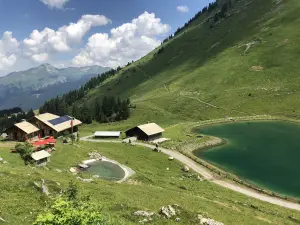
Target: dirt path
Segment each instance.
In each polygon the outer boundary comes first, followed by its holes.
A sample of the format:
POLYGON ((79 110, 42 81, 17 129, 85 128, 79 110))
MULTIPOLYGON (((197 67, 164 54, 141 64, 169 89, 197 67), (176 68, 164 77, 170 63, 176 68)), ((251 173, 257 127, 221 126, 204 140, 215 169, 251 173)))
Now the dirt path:
MULTIPOLYGON (((232 190, 254 198, 273 204, 278 205, 283 207, 300 211, 300 204, 290 202, 274 197, 263 194, 251 189, 244 187, 238 185, 225 180, 222 180, 214 178, 213 173, 193 160, 185 156, 179 152, 166 149, 160 147, 159 149, 165 154, 170 156, 186 165, 196 172, 202 175, 206 179, 218 185, 232 190)), ((106 140, 102 140, 88 139, 92 136, 87 136, 89 137, 84 137, 79 140, 85 141, 94 142, 119 143, 123 143, 120 141, 106 140)), ((153 149, 156 147, 150 144, 135 142, 136 145, 142 146, 153 149)))

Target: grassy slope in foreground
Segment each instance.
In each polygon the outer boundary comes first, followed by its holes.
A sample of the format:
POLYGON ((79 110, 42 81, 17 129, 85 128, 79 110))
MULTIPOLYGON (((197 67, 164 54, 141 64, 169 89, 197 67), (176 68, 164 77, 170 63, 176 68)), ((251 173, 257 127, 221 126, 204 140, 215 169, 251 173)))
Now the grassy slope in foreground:
POLYGON ((257 114, 266 114, 292 116, 298 116, 300 107, 299 99, 299 80, 298 69, 299 61, 297 44, 299 46, 299 20, 298 13, 300 6, 300 2, 296 0, 284 0, 280 1, 268 0, 262 1, 256 0, 250 1, 240 0, 234 10, 230 11, 231 16, 214 24, 214 28, 210 28, 211 22, 205 22, 208 15, 203 15, 195 21, 182 33, 163 45, 164 52, 155 56, 156 50, 124 69, 117 75, 98 88, 90 92, 86 100, 90 101, 99 96, 112 94, 130 97, 138 107, 131 121, 141 121, 154 120, 162 124, 171 124, 186 120, 200 120, 223 117, 227 115, 236 116, 241 116, 257 114), (246 51, 248 43, 258 41, 246 51), (219 109, 205 103, 201 101, 217 106, 219 109))
MULTIPOLYGON (((92 150, 97 150, 106 156, 129 166, 138 173, 127 182, 121 184, 99 180, 95 183, 79 183, 80 193, 91 195, 91 201, 96 203, 100 211, 101 207, 103 212, 109 214, 114 224, 136 224, 140 219, 132 216, 132 212, 139 210, 157 211, 161 206, 169 204, 179 204, 183 209, 179 216, 184 224, 196 224, 197 212, 206 215, 228 224, 267 224, 271 223, 290 224, 297 224, 300 220, 300 216, 298 212, 286 209, 259 201, 220 187, 207 181, 201 182, 194 178, 187 178, 181 170, 182 165, 175 161, 168 161, 168 157, 145 148, 118 144, 80 143, 80 147, 59 144, 48 166, 49 170, 32 168, 24 166, 17 154, 10 154, 8 148, 0 147, 0 155, 11 164, 0 164, 1 189, 0 196, 0 216, 11 224, 20 224, 27 225, 31 224, 35 217, 46 208, 49 203, 49 199, 41 194, 41 192, 34 187, 33 182, 45 179, 51 193, 58 193, 61 188, 65 188, 70 180, 76 178, 67 171, 71 166, 87 158, 87 153, 92 150), (64 173, 58 173, 55 169, 62 169, 64 173), (169 171, 165 170, 168 166, 169 171), (59 187, 56 182, 60 183, 59 187)), ((152 224, 178 224, 173 220, 167 220, 162 218, 154 220, 152 224)))

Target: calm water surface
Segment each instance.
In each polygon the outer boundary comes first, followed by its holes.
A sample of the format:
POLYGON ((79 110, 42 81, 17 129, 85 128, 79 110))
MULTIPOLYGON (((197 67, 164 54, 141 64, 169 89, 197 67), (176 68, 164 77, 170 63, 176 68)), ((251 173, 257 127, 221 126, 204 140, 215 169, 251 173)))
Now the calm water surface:
POLYGON ((295 123, 273 121, 269 122, 249 122, 214 125, 195 129, 195 131, 208 135, 216 136, 225 139, 227 143, 224 145, 204 150, 198 150, 194 152, 195 155, 208 161, 227 171, 235 174, 242 178, 259 186, 279 193, 297 197, 300 197, 300 125, 295 123))
POLYGON ((98 176, 102 179, 109 180, 122 180, 120 179, 124 178, 125 174, 124 170, 118 165, 107 161, 99 161, 95 162, 89 163, 90 167, 87 169, 87 173, 89 173, 93 175, 100 175, 98 176))

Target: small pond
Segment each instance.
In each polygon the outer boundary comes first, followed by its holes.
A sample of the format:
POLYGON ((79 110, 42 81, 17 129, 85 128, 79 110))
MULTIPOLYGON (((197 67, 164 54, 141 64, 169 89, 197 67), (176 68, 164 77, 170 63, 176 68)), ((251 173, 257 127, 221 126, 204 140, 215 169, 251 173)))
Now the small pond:
POLYGON ((92 175, 98 175, 101 179, 113 181, 118 181, 124 178, 125 176, 125 171, 118 165, 114 163, 107 161, 101 160, 103 161, 97 161, 88 163, 89 167, 90 166, 86 171, 86 173, 88 173, 92 175))
POLYGON ((194 130, 199 133, 219 137, 226 141, 227 144, 202 150, 196 150, 193 154, 221 168, 226 171, 233 173, 245 180, 263 188, 268 189, 283 194, 296 197, 300 197, 300 125, 295 123, 276 121, 266 121, 264 122, 244 122, 213 125, 198 128, 194 130))

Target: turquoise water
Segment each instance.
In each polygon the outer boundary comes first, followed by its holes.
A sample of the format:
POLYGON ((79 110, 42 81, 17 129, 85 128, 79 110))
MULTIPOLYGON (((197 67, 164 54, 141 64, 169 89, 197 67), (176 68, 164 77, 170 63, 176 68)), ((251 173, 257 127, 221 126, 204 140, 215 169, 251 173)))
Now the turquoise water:
POLYGON ((220 137, 227 142, 223 145, 203 150, 198 150, 193 153, 197 156, 204 159, 219 167, 236 175, 243 179, 261 187, 283 194, 296 197, 300 197, 300 124, 285 122, 271 121, 269 122, 252 122, 232 123, 208 126, 195 129, 198 133, 220 137))
POLYGON ((119 180, 123 179, 125 175, 125 171, 118 165, 111 162, 105 161, 97 161, 95 162, 89 163, 90 167, 87 169, 87 173, 89 173, 92 175, 98 175, 101 179, 118 181, 119 180))

